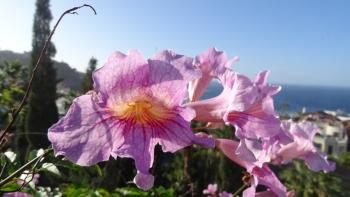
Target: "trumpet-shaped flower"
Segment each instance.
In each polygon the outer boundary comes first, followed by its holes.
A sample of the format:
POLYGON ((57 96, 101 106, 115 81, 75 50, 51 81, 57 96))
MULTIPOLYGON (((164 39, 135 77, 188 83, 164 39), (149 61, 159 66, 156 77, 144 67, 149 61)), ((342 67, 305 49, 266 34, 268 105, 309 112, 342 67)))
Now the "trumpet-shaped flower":
POLYGON ((261 167, 259 167, 252 165, 247 161, 246 161, 237 155, 234 150, 238 147, 239 143, 235 141, 226 139, 216 139, 216 145, 218 149, 230 159, 239 165, 247 169, 250 174, 245 178, 247 182, 246 184, 251 186, 243 192, 243 197, 254 197, 256 193, 256 189, 257 185, 263 185, 269 188, 275 195, 280 196, 286 196, 286 190, 285 186, 281 183, 274 173, 273 173, 266 164, 261 167))
POLYGON ((195 57, 195 62, 194 66, 202 71, 202 75, 201 77, 190 82, 189 87, 189 99, 192 101, 197 101, 202 96, 212 79, 219 76, 223 74, 226 70, 231 68, 231 66, 234 62, 239 60, 239 57, 237 56, 231 59, 228 59, 227 55, 224 51, 219 51, 215 48, 210 48, 195 57))
POLYGON ((279 135, 281 131, 280 128, 280 122, 277 117, 274 109, 272 96, 280 90, 280 87, 268 85, 266 79, 269 72, 262 72, 257 75, 255 81, 251 81, 250 79, 243 75, 235 73, 227 69, 224 74, 219 77, 224 88, 221 94, 216 97, 209 99, 191 102, 186 105, 192 108, 196 111, 195 120, 214 123, 225 122, 236 126, 236 136, 241 139, 241 144, 236 151, 248 160, 253 160, 261 167, 263 163, 270 160, 270 150, 274 142, 270 139, 279 135))
POLYGON ((320 171, 322 170, 326 172, 333 171, 335 168, 335 163, 327 160, 327 155, 317 150, 313 143, 314 138, 315 134, 319 132, 319 129, 317 125, 310 122, 305 121, 297 123, 293 123, 292 121, 282 121, 282 127, 284 131, 293 137, 293 142, 285 145, 282 145, 280 149, 274 154, 275 161, 284 162, 295 158, 299 158, 304 160, 309 168, 314 171, 320 171))
POLYGON ((93 165, 100 161, 108 160, 110 156, 115 157, 128 157, 134 159, 137 172, 134 182, 141 188, 145 190, 152 188, 154 177, 148 172, 154 161, 154 148, 156 144, 160 144, 164 152, 173 152, 195 143, 207 146, 214 146, 213 140, 209 138, 202 138, 195 135, 190 128, 189 122, 195 116, 195 112, 189 108, 181 105, 187 94, 186 86, 188 82, 201 76, 200 72, 193 70, 192 59, 184 56, 178 55, 170 51, 163 51, 146 61, 138 51, 131 51, 128 55, 118 52, 112 54, 105 65, 93 73, 93 77, 95 93, 83 95, 74 100, 66 115, 50 128, 48 135, 56 155, 64 155, 70 160, 80 165, 93 165))

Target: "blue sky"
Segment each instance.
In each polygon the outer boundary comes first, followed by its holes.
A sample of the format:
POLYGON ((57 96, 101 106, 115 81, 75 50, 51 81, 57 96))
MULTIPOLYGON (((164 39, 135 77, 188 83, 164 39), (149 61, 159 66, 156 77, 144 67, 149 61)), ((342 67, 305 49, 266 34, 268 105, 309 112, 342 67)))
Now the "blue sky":
MULTIPOLYGON (((211 46, 224 50, 231 56, 239 55, 242 60, 233 66, 233 70, 252 76, 259 71, 267 69, 271 71, 270 81, 276 83, 334 86, 350 86, 350 1, 342 0, 329 1, 311 0, 306 1, 298 0, 289 1, 271 0, 262 1, 244 0, 239 1, 189 0, 166 1, 162 0, 148 1, 107 0, 101 1, 62 0, 51 2, 51 8, 55 21, 64 10, 87 2, 96 8, 98 15, 94 16, 88 9, 80 10, 78 15, 67 16, 64 20, 54 36, 53 40, 57 49, 56 60, 66 62, 80 71, 85 71, 90 56, 96 56, 101 66, 110 53, 116 50, 125 52, 129 49, 134 48, 139 49, 147 57, 162 49, 172 49, 179 53, 193 56, 211 46)), ((34 1, 9 0, 1 0, 0 5, 0 49, 7 49, 19 52, 29 51, 31 47, 31 32, 34 9, 34 1)))

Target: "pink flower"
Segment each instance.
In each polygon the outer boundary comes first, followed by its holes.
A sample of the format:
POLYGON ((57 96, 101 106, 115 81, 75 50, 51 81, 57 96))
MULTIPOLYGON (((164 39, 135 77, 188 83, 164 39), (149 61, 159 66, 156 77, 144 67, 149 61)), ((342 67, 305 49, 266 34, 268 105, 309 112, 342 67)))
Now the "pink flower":
POLYGON ((250 181, 250 187, 243 191, 243 197, 254 197, 256 193, 256 189, 257 185, 263 185, 270 189, 275 195, 281 197, 285 197, 287 194, 285 186, 281 183, 277 177, 270 169, 267 165, 265 165, 261 168, 257 167, 255 167, 248 173, 250 173, 252 177, 250 181))
POLYGON ((210 184, 206 187, 208 188, 203 190, 203 194, 205 194, 211 196, 215 196, 217 191, 217 184, 210 184))
POLYGON ((212 79, 216 78, 224 73, 226 70, 231 68, 231 66, 234 62, 239 60, 239 57, 237 56, 229 60, 226 53, 222 51, 219 51, 215 48, 210 48, 199 54, 195 59, 195 67, 202 71, 202 77, 198 79, 193 80, 189 85, 189 97, 191 101, 198 101, 205 91, 212 79))
POLYGON ((186 84, 190 81, 200 77, 200 72, 194 70, 192 66, 192 59, 169 51, 163 51, 146 61, 138 51, 131 51, 128 55, 118 52, 112 54, 105 65, 93 73, 94 86, 96 93, 84 95, 76 98, 65 116, 49 129, 48 137, 52 144, 56 155, 64 155, 70 160, 80 165, 89 166, 101 161, 108 160, 110 156, 115 157, 128 157, 134 159, 137 171, 134 181, 139 187, 145 190, 152 188, 154 177, 148 172, 154 161, 154 148, 156 144, 160 144, 164 152, 173 152, 195 143, 211 147, 215 145, 212 139, 197 137, 191 130, 189 123, 195 115, 194 110, 181 105, 187 94, 186 84))
POLYGON ((209 99, 191 102, 186 105, 192 108, 197 112, 194 120, 213 123, 221 123, 225 122, 236 126, 236 136, 240 138, 240 145, 236 152, 247 160, 250 160, 261 167, 263 163, 270 161, 270 152, 275 139, 281 132, 279 119, 278 119, 274 109, 272 96, 280 90, 280 87, 274 86, 267 84, 266 79, 269 72, 263 72, 259 73, 254 81, 243 75, 227 70, 219 77, 224 88, 221 94, 216 97, 209 99))
POLYGON ((286 196, 286 189, 282 183, 278 179, 274 173, 269 169, 267 165, 263 165, 261 168, 250 164, 250 163, 242 159, 233 151, 238 147, 239 143, 235 141, 226 139, 216 139, 216 145, 219 150, 223 153, 230 159, 241 166, 247 169, 250 174, 247 184, 251 186, 243 192, 243 197, 254 197, 255 195, 257 185, 263 185, 271 189, 272 192, 278 196, 286 196))
POLYGON ((293 137, 293 142, 286 145, 282 145, 282 146, 275 154, 275 162, 277 161, 281 162, 285 162, 292 159, 299 158, 304 160, 309 168, 314 171, 320 171, 322 170, 326 172, 333 171, 335 170, 335 163, 327 160, 327 155, 317 150, 317 149, 313 144, 314 136, 319 130, 318 126, 310 122, 305 121, 297 123, 293 123, 292 121, 283 121, 282 126, 283 130, 289 135, 293 137))
MULTIPOLYGON (((255 197, 277 197, 275 196, 277 195, 270 190, 266 190, 268 191, 259 192, 255 194, 255 197)), ((287 197, 295 197, 295 192, 293 191, 287 191, 286 196, 287 197)))
POLYGON ((232 123, 238 125, 238 129, 236 134, 241 140, 240 145, 237 149, 237 153, 241 155, 246 160, 251 162, 260 167, 266 162, 271 161, 271 154, 276 144, 286 144, 291 142, 291 138, 280 129, 280 121, 277 116, 275 111, 272 97, 280 91, 282 87, 268 84, 267 79, 269 73, 268 71, 264 71, 257 74, 253 82, 253 86, 256 88, 256 92, 255 100, 246 112, 248 114, 233 111, 228 113, 227 116, 229 122, 231 118, 232 123))
POLYGON ((21 192, 9 192, 11 193, 7 193, 3 194, 3 197, 31 197, 33 196, 27 193, 21 192))
POLYGON ((233 197, 233 195, 232 194, 225 191, 222 191, 224 192, 219 193, 219 197, 233 197))
POLYGON ((235 152, 235 151, 239 145, 239 142, 233 140, 221 138, 219 138, 215 140, 216 146, 222 153, 237 164, 244 168, 245 168, 250 165, 244 160, 239 157, 235 152))

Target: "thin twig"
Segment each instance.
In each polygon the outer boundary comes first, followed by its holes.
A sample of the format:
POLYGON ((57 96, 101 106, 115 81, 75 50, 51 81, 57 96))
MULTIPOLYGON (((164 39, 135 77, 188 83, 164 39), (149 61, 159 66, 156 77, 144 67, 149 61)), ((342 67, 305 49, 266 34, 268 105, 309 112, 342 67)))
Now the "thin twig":
POLYGON ((51 148, 49 149, 42 154, 43 155, 38 156, 30 161, 24 165, 7 177, 5 179, 1 180, 0 184, 0 188, 1 187, 12 180, 12 178, 13 178, 21 174, 22 174, 22 172, 30 166, 35 163, 37 166, 36 162, 39 160, 40 161, 44 156, 53 151, 53 149, 51 148))
POLYGON ((38 159, 37 160, 35 164, 33 166, 30 173, 27 174, 25 179, 24 180, 24 181, 20 188, 17 189, 17 191, 20 191, 27 185, 32 181, 33 181, 35 175, 35 171, 37 167, 41 161, 44 156, 44 154, 40 155, 41 157, 38 159), (26 181, 26 178, 27 180, 29 174, 31 174, 31 176, 30 180, 26 181))
POLYGON ((232 195, 234 197, 238 196, 238 194, 239 194, 247 187, 244 183, 239 189, 235 191, 232 195))
POLYGON ((184 150, 184 173, 185 179, 189 187, 189 188, 188 192, 189 190, 191 194, 191 196, 195 196, 194 191, 194 184, 193 184, 189 168, 189 164, 190 156, 191 147, 186 147, 184 150))
POLYGON ((5 162, 4 166, 3 166, 0 174, 0 178, 1 178, 4 172, 6 167, 7 167, 8 162, 5 162))
POLYGON ((24 96, 22 99, 20 104, 18 108, 14 111, 12 120, 10 122, 7 126, 5 130, 1 133, 0 139, 0 143, 2 141, 6 133, 9 132, 14 123, 25 104, 31 90, 34 77, 35 77, 37 70, 41 64, 42 60, 46 53, 50 42, 52 37, 55 32, 57 27, 62 19, 66 14, 74 14, 76 10, 77 10, 84 7, 89 7, 93 11, 95 15, 97 14, 95 10, 91 5, 85 4, 81 6, 74 7, 65 11, 60 17, 56 23, 53 29, 50 33, 46 41, 35 66, 32 71, 31 77, 24 96))

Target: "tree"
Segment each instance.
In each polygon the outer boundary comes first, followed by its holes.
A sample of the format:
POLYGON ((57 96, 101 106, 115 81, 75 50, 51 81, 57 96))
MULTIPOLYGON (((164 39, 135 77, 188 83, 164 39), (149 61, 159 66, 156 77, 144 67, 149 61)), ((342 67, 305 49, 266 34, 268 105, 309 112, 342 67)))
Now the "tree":
MULTIPOLYGON (((32 85, 32 90, 29 97, 28 113, 26 119, 26 132, 28 136, 29 142, 35 148, 41 148, 46 147, 50 144, 47 138, 47 129, 58 120, 58 116, 57 107, 55 102, 56 98, 56 86, 57 82, 56 77, 56 71, 53 67, 53 63, 51 59, 55 54, 56 52, 54 45, 50 43, 47 53, 44 55, 42 63, 37 72, 32 85)), ((50 33, 50 23, 52 16, 49 7, 49 0, 37 0, 36 5, 36 11, 34 16, 33 33, 31 60, 31 70, 32 70, 50 33)))
MULTIPOLYGON (((8 124, 12 117, 12 113, 15 108, 18 107, 20 102, 24 95, 27 82, 28 68, 17 61, 11 62, 3 62, 0 66, 0 128, 4 128, 8 124)), ((19 150, 17 154, 18 154, 21 159, 25 154, 26 148, 28 144, 24 134, 23 127, 23 115, 25 114, 26 108, 24 108, 21 112, 15 125, 11 130, 11 132, 15 131, 15 142, 13 148, 19 150)))
POLYGON ((0 127, 2 128, 6 126, 11 117, 11 113, 14 108, 17 107, 20 101, 24 94, 24 90, 26 82, 27 69, 18 61, 11 62, 5 62, 0 65, 0 127))
POLYGON ((89 60, 89 65, 86 71, 85 75, 83 79, 82 86, 82 90, 84 94, 86 92, 93 89, 93 85, 92 76, 93 71, 96 69, 97 61, 98 60, 93 57, 89 60))

